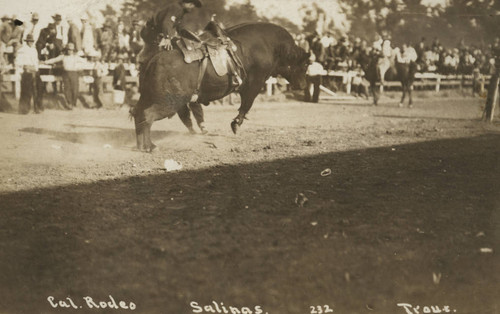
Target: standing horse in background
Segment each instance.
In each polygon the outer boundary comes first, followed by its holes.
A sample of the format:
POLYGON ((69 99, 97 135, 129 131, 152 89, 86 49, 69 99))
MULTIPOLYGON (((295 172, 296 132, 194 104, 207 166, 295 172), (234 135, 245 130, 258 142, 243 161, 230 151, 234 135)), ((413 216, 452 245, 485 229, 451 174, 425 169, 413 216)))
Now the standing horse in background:
POLYGON ((408 63, 399 62, 398 58, 399 51, 395 50, 391 56, 384 62, 380 62, 380 59, 385 57, 378 53, 372 53, 372 54, 367 64, 363 65, 366 79, 370 82, 370 87, 373 95, 374 105, 378 105, 379 95, 379 90, 376 83, 380 83, 383 87, 385 81, 397 81, 401 82, 402 88, 402 97, 399 106, 402 107, 407 93, 409 97, 409 107, 412 108, 412 97, 411 93, 416 71, 416 65, 414 62, 408 63))
MULTIPOLYGON (((220 99, 234 91, 231 81, 230 74, 219 76, 213 64, 203 66, 204 59, 187 64, 180 49, 175 49, 171 51, 162 51, 157 53, 148 61, 140 75, 140 98, 136 106, 131 112, 135 122, 138 149, 151 152, 156 146, 151 142, 150 135, 151 127, 154 121, 171 117, 187 104, 194 101, 207 105, 212 101, 220 99)), ((225 32, 235 45, 234 52, 241 62, 244 74, 242 83, 237 90, 241 97, 241 104, 238 114, 230 124, 234 134, 242 124, 255 99, 270 76, 281 75, 290 82, 292 88, 305 89, 305 75, 309 54, 296 45, 291 35, 282 27, 269 23, 248 23, 229 28, 225 32)))

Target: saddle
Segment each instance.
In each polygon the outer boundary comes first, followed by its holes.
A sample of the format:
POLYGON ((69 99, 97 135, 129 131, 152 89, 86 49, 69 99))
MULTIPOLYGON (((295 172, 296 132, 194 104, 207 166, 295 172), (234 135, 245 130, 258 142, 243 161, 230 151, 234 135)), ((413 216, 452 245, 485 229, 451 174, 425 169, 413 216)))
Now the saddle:
POLYGON ((182 53, 186 63, 190 63, 208 58, 211 62, 215 71, 218 76, 223 76, 229 74, 242 76, 244 72, 242 62, 236 54, 237 47, 231 39, 226 35, 224 30, 215 22, 211 21, 206 27, 204 33, 198 36, 187 30, 182 30, 179 35, 181 36, 175 43, 177 47, 182 53))

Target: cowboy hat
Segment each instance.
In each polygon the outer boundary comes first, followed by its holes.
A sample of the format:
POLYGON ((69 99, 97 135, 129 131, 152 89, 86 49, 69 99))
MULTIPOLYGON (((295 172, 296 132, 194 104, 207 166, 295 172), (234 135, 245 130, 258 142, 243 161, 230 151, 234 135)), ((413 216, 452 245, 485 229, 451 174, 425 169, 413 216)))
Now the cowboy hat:
POLYGON ((201 0, 182 0, 183 3, 191 3, 195 4, 195 6, 199 8, 200 6, 201 8, 202 4, 201 0))
POLYGON ((56 21, 62 21, 62 16, 60 14, 56 14, 53 16, 51 17, 56 21))
POLYGON ((34 42, 34 39, 32 34, 28 34, 26 37, 25 41, 28 42, 34 42))

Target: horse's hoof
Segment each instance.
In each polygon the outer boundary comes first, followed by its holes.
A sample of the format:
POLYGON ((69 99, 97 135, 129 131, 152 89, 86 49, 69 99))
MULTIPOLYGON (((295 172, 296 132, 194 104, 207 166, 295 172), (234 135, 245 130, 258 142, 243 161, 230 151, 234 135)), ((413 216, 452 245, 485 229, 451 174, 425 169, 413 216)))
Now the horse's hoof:
POLYGON ((154 151, 157 146, 153 144, 151 144, 148 149, 148 152, 151 153, 154 151))
POLYGON ((145 148, 143 144, 137 144, 135 148, 132 150, 137 151, 141 151, 141 152, 145 151, 145 148))
POLYGON ((403 103, 399 103, 399 107, 402 108, 403 107, 403 103))
POLYGON ((231 128, 234 134, 236 134, 239 127, 238 123, 236 121, 232 121, 231 124, 231 128))
POLYGON ((410 109, 414 107, 413 106, 412 104, 408 104, 410 105, 408 106, 410 109))
POLYGON ((196 131, 192 128, 190 128, 188 129, 190 134, 193 135, 197 134, 196 133, 196 131))
POLYGON ((153 144, 149 145, 151 146, 146 146, 142 149, 140 150, 143 152, 150 153, 154 152, 153 151, 157 146, 153 144))

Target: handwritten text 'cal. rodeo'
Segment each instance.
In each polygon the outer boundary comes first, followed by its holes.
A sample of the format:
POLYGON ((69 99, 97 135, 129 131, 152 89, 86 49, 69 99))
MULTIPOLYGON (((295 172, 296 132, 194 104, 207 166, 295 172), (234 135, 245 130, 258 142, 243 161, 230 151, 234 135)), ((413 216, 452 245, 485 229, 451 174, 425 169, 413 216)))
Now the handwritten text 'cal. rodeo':
POLYGON ((83 297, 84 302, 82 304, 75 302, 72 298, 68 297, 64 299, 60 300, 56 300, 54 296, 49 296, 47 299, 50 305, 54 308, 66 308, 81 309, 84 307, 91 309, 109 309, 136 310, 136 304, 132 302, 120 301, 116 302, 114 298, 110 294, 109 299, 105 300, 95 300, 89 296, 83 297))

